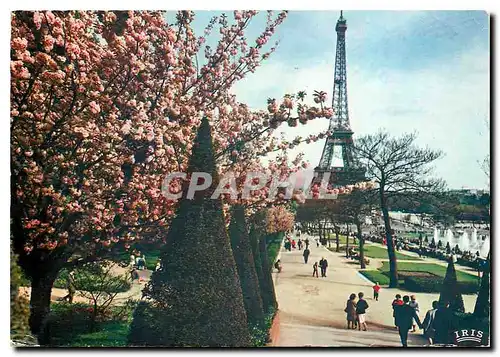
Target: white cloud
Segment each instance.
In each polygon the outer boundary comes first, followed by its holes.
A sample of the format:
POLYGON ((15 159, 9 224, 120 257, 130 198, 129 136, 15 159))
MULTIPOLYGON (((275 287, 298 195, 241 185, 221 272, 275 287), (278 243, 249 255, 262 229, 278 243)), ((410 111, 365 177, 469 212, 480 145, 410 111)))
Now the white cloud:
MULTIPOLYGON (((475 48, 471 48, 459 57, 448 58, 446 62, 436 63, 431 67, 405 71, 384 69, 374 73, 348 64, 348 88, 350 121, 356 136, 375 132, 380 128, 386 128, 396 135, 406 132, 418 131, 420 145, 442 150, 446 155, 437 162, 436 174, 446 180, 451 187, 487 187, 486 179, 478 164, 489 152, 489 133, 485 123, 489 118, 489 54, 475 48)), ((322 62, 296 69, 286 64, 271 60, 258 69, 256 73, 238 83, 233 89, 240 100, 255 108, 265 108, 267 97, 280 97, 284 94, 305 90, 311 95, 314 90, 326 90, 331 98, 334 58, 333 52, 331 57, 322 62)), ((305 135, 327 129, 327 120, 318 120, 296 128, 283 128, 287 136, 305 135)), ((303 152, 314 167, 319 162, 324 142, 297 147, 294 152, 303 152)))

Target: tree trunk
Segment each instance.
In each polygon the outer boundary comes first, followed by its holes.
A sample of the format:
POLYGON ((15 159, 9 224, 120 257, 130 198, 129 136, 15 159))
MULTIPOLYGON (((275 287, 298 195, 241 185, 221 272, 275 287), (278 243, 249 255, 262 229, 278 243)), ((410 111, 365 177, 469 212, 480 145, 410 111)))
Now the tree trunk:
POLYGON ((340 243, 339 238, 339 227, 335 227, 336 243, 336 252, 339 252, 340 250, 340 246, 339 248, 340 243))
POLYGON ((419 238, 419 257, 422 257, 423 245, 423 236, 421 232, 420 231, 419 238))
POLYGON ((326 220, 325 222, 324 228, 325 230, 325 236, 328 242, 328 246, 329 248, 331 247, 330 236, 330 228, 326 228, 326 220))
POLYGON ((398 287, 398 282, 397 263, 392 235, 392 232, 386 199, 382 185, 379 192, 380 194, 381 209, 382 211, 383 217, 386 235, 387 247, 389 261, 390 271, 390 282, 389 287, 394 288, 398 287))
POLYGON ((318 221, 318 234, 320 241, 323 246, 324 243, 322 234, 322 232, 323 234, 322 229, 321 221, 318 221))
POLYGON ((364 258, 364 238, 362 237, 361 228, 361 223, 357 217, 356 216, 355 222, 357 230, 357 235, 359 243, 359 248, 360 268, 365 270, 366 266, 364 258))
POLYGON ((43 345, 49 343, 50 333, 42 333, 45 321, 50 312, 51 294, 52 287, 57 275, 58 274, 40 274, 32 277, 31 286, 30 311, 30 317, 29 321, 31 332, 39 338, 39 343, 43 345))
POLYGON ((349 253, 348 255, 349 249, 349 226, 350 225, 346 224, 347 229, 346 238, 346 258, 349 257, 349 253))

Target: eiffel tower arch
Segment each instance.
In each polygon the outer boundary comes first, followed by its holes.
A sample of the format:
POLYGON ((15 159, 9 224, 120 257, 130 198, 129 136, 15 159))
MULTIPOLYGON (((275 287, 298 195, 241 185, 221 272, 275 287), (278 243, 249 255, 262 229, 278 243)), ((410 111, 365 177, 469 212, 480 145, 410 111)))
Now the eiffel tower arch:
POLYGON ((347 85, 346 50, 346 37, 347 23, 341 10, 340 17, 337 22, 336 26, 337 38, 335 64, 332 106, 334 110, 334 116, 330 119, 329 128, 331 134, 327 137, 319 164, 315 169, 315 177, 314 182, 320 182, 326 172, 330 173, 329 183, 334 187, 350 184, 365 180, 365 174, 366 170, 359 165, 356 161, 353 152, 353 132, 350 127, 348 106, 347 85))

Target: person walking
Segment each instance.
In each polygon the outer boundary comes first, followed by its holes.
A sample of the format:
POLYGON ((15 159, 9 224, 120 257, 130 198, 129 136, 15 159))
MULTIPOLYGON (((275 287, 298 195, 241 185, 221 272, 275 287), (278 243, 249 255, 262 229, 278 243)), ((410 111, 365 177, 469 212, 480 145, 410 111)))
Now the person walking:
POLYGON ((433 301, 432 304, 432 309, 428 310, 425 316, 423 323, 422 322, 424 332, 424 336, 428 339, 429 343, 429 344, 433 344, 433 342, 435 334, 434 324, 435 316, 438 306, 438 301, 433 301))
POLYGON ((317 247, 321 246, 320 245, 319 239, 316 239, 317 247))
POLYGON ((356 294, 352 293, 347 301, 346 307, 344 311, 347 313, 347 329, 356 329, 356 322, 357 318, 356 311, 356 304, 355 300, 356 298, 356 294))
POLYGON ((67 286, 68 294, 60 300, 65 300, 69 302, 71 305, 73 302, 74 296, 76 292, 76 290, 74 278, 74 272, 72 271, 68 274, 67 281, 67 286))
POLYGON ((378 301, 379 296, 379 292, 381 288, 378 282, 376 282, 376 283, 373 287, 373 294, 374 300, 378 301))
POLYGON ((356 312, 358 323, 358 330, 361 330, 361 326, 363 325, 363 331, 367 331, 366 318, 366 310, 369 306, 367 302, 363 298, 365 293, 361 292, 358 295, 359 299, 356 305, 356 312))
POLYGON ((142 257, 138 257, 136 260, 137 269, 139 270, 143 270, 144 264, 142 257))
POLYGON ((307 250, 310 243, 308 238, 307 237, 304 241, 305 245, 305 247, 307 250))
MULTIPOLYGON (((415 310, 417 317, 419 314, 419 305, 416 299, 415 295, 411 295, 410 298, 409 306, 411 306, 415 310)), ((412 332, 416 332, 416 323, 415 320, 412 326, 413 328, 412 332)))
POLYGON ((396 294, 395 298, 392 303, 393 313, 395 327, 397 328, 398 325, 397 320, 396 310, 399 306, 403 305, 403 301, 401 300, 401 296, 400 294, 396 294))
POLYGON ((302 248, 302 245, 303 243, 301 239, 299 237, 298 242, 298 244, 297 242, 299 250, 303 249, 302 248))
POLYGON ((318 262, 315 262, 313 265, 313 278, 315 275, 318 279, 319 276, 318 275, 318 262))
POLYGON ((434 327, 435 333, 433 342, 436 344, 447 344, 451 343, 453 339, 452 336, 454 328, 453 323, 453 313, 449 307, 449 303, 445 302, 439 302, 438 307, 435 313, 434 318, 434 327))
POLYGON ((326 271, 328 266, 328 262, 327 261, 323 256, 319 263, 321 270, 321 275, 322 277, 326 277, 326 271))
POLYGON ((296 247, 296 241, 293 239, 291 243, 292 244, 292 248, 295 249, 296 247))
POLYGON ((408 332, 412 327, 413 320, 415 320, 420 328, 422 328, 422 325, 417 314, 416 313, 414 308, 409 305, 410 297, 406 295, 403 298, 403 305, 398 305, 395 311, 396 313, 396 321, 401 342, 403 347, 407 347, 408 332))
POLYGON ((303 253, 304 260, 305 264, 307 264, 309 255, 310 255, 310 250, 307 248, 306 248, 303 253))

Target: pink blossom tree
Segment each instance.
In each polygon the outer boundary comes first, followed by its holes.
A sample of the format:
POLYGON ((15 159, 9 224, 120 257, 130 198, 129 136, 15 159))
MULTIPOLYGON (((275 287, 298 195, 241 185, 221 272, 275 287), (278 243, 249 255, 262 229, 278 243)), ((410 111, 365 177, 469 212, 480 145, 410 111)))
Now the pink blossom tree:
POLYGON ((248 143, 263 148, 260 154, 298 144, 305 139, 298 138, 291 143, 271 139, 273 130, 283 121, 293 126, 315 118, 332 116, 331 109, 324 108, 321 100, 320 108, 309 107, 297 102, 303 94, 285 96, 280 105, 275 99, 270 102, 267 111, 251 111, 228 91, 233 84, 255 70, 277 48, 269 46, 269 40, 286 16, 286 12, 269 12, 265 28, 252 44, 243 34, 257 11, 235 11, 232 22, 225 17, 214 17, 206 27, 204 36, 198 38, 191 28, 194 12, 180 11, 174 24, 167 23, 161 11, 44 11, 40 12, 14 12, 11 17, 11 194, 13 245, 23 269, 32 281, 30 324, 33 332, 38 333, 50 307, 51 288, 60 269, 107 256, 114 245, 126 246, 148 234, 161 237, 173 214, 177 203, 161 195, 161 185, 166 173, 185 170, 196 130, 203 115, 209 117, 214 134, 214 144, 220 155, 222 172, 225 155, 233 155, 235 144, 248 143), (204 46, 205 39, 216 28, 221 36, 215 47, 204 46), (205 58, 203 66, 197 62, 202 52, 205 58), (292 109, 297 109, 297 116, 292 115, 292 109))
MULTIPOLYGON (((254 70, 274 49, 264 50, 265 45, 285 16, 284 12, 269 17, 266 28, 253 46, 245 41, 244 31, 257 12, 253 11, 236 12, 234 25, 226 20, 214 18, 206 28, 207 35, 218 24, 220 39, 215 50, 205 48, 206 64, 199 68, 196 63, 197 54, 202 51, 204 37, 196 37, 190 25, 194 14, 188 11, 178 12, 175 24, 167 24, 162 12, 55 12, 40 12, 17 12, 12 14, 11 60, 12 224, 14 247, 20 258, 20 264, 32 281, 31 324, 33 332, 39 332, 42 320, 49 310, 51 286, 60 268, 105 255, 115 243, 128 244, 152 227, 166 227, 176 203, 161 196, 161 183, 165 173, 185 169, 195 130, 200 121, 200 113, 222 111, 236 100, 228 91, 232 84, 254 70)), ((226 133, 219 132, 217 140, 223 146, 234 126, 226 120, 221 120, 220 125, 226 133)))

